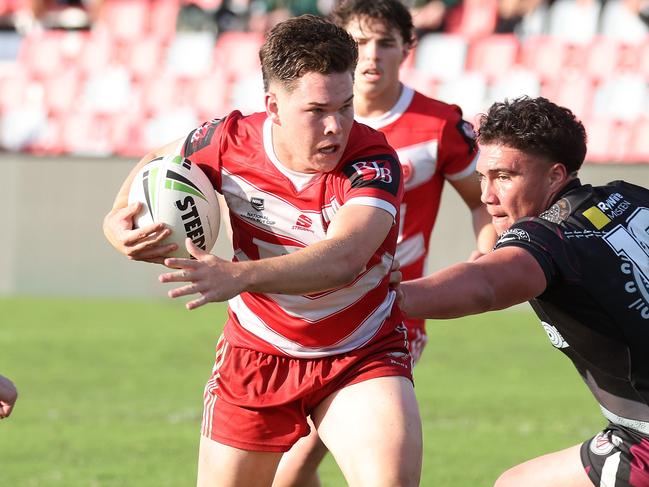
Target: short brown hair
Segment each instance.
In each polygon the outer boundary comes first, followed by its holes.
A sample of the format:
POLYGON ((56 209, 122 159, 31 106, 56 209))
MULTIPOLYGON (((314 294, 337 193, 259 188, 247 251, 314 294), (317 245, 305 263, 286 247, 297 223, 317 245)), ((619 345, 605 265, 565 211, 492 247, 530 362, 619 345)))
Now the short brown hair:
POLYGON ((558 105, 543 97, 533 98, 523 96, 510 101, 496 102, 490 107, 487 114, 480 115, 478 138, 478 144, 501 144, 535 156, 542 157, 551 162, 562 163, 570 174, 579 170, 585 158, 587 137, 583 125, 569 109, 558 105))
POLYGON ((398 30, 402 38, 404 44, 412 47, 415 43, 414 28, 411 15, 406 6, 398 0, 343 0, 334 9, 331 14, 331 17, 334 22, 344 28, 352 21, 356 19, 360 20, 364 17, 380 21, 387 26, 398 30))
POLYGON ((354 39, 342 28, 323 18, 311 15, 302 15, 282 22, 276 25, 269 33, 259 52, 265 90, 267 90, 271 81, 281 81, 290 91, 292 82, 298 79, 308 72, 315 72, 325 74, 349 72, 353 74, 358 56, 358 50, 354 39))

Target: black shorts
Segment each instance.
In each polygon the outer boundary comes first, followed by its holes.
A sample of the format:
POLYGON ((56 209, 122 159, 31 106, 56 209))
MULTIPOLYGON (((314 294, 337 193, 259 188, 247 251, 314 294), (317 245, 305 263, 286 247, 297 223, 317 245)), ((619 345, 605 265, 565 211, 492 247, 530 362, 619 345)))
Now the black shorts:
POLYGON ((643 434, 622 426, 609 423, 607 428, 589 440, 583 443, 581 447, 581 460, 585 470, 594 485, 604 487, 608 486, 623 487, 649 487, 649 436, 643 434))

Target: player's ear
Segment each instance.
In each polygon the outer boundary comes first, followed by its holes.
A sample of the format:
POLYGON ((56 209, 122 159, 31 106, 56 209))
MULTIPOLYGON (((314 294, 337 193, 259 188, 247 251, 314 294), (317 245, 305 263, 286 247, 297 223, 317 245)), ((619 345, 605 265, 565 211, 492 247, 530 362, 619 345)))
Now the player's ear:
POLYGON ((550 187, 554 190, 558 190, 563 187, 568 177, 568 173, 567 169, 565 165, 561 163, 553 163, 548 174, 549 181, 550 187))
POLYGON ((278 108, 277 97, 274 92, 265 92, 265 105, 266 113, 273 123, 280 125, 280 121, 278 108))

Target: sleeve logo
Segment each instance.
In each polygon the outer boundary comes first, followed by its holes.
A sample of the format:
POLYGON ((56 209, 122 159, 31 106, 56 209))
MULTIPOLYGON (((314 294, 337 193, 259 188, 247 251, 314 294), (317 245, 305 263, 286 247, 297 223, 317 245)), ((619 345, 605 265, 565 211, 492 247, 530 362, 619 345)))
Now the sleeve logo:
POLYGON ((401 168, 398 162, 390 155, 380 155, 371 160, 359 160, 353 161, 345 166, 343 171, 350 181, 353 188, 368 187, 379 187, 388 191, 395 196, 398 192, 401 176, 401 168))

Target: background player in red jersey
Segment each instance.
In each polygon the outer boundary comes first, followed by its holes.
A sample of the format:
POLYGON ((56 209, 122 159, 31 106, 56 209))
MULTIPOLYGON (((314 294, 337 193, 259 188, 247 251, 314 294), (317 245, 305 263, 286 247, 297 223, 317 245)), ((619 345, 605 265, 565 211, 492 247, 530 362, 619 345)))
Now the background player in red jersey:
POLYGON ((577 175, 586 154, 586 134, 583 126, 570 111, 543 98, 521 98, 494 104, 482 118, 478 138, 481 149, 477 170, 481 177, 482 196, 500 236, 493 251, 477 261, 454 265, 426 277, 401 283, 404 312, 418 317, 452 318, 499 309, 529 301, 553 345, 571 359, 609 423, 605 429, 583 443, 527 461, 506 471, 496 482, 496 487, 587 487, 592 486, 649 487, 649 269, 649 189, 618 180, 599 187, 581 183, 577 175))
POLYGON ((175 271, 163 274, 160 281, 186 283, 168 293, 172 297, 198 295, 186 305, 190 310, 213 301, 229 300, 229 317, 218 345, 214 371, 206 387, 198 475, 198 485, 270 486, 282 454, 309 431, 307 415, 334 456, 350 486, 419 485, 422 449, 421 424, 413 388, 406 335, 388 276, 396 250, 398 213, 403 191, 400 168, 396 154, 380 133, 353 120, 353 73, 357 57, 356 43, 343 29, 315 16, 304 16, 282 22, 271 31, 260 52, 265 89, 266 112, 243 116, 238 111, 200 126, 184 139, 147 154, 128 175, 104 223, 105 234, 114 247, 132 259, 161 262, 175 271), (159 244, 170 231, 157 224, 137 230, 132 225, 140 205, 126 206, 128 189, 135 172, 151 158, 176 151, 200 166, 226 200, 230 212, 235 258, 231 263, 199 250, 188 240, 186 246, 195 259, 163 258, 175 246, 159 244))
MULTIPOLYGON (((399 81, 399 69, 415 41, 410 13, 399 0, 348 0, 340 3, 332 13, 333 20, 348 31, 358 43, 359 57, 354 80, 354 105, 355 119, 384 133, 390 145, 396 149, 403 169, 405 194, 400 210, 400 226, 397 255, 404 279, 413 279, 424 275, 430 239, 437 215, 445 180, 452 185, 466 203, 471 213, 476 240, 476 249, 469 258, 474 259, 490 251, 496 238, 488 213, 480 200, 480 186, 475 174, 475 163, 478 153, 471 124, 463 120, 460 108, 422 95, 399 81)), ((301 440, 282 461, 275 482, 276 486, 319 486, 316 470, 326 451, 314 434, 301 440)), ((424 319, 411 318, 405 321, 409 335, 409 347, 415 364, 419 358, 427 341, 424 319)))

